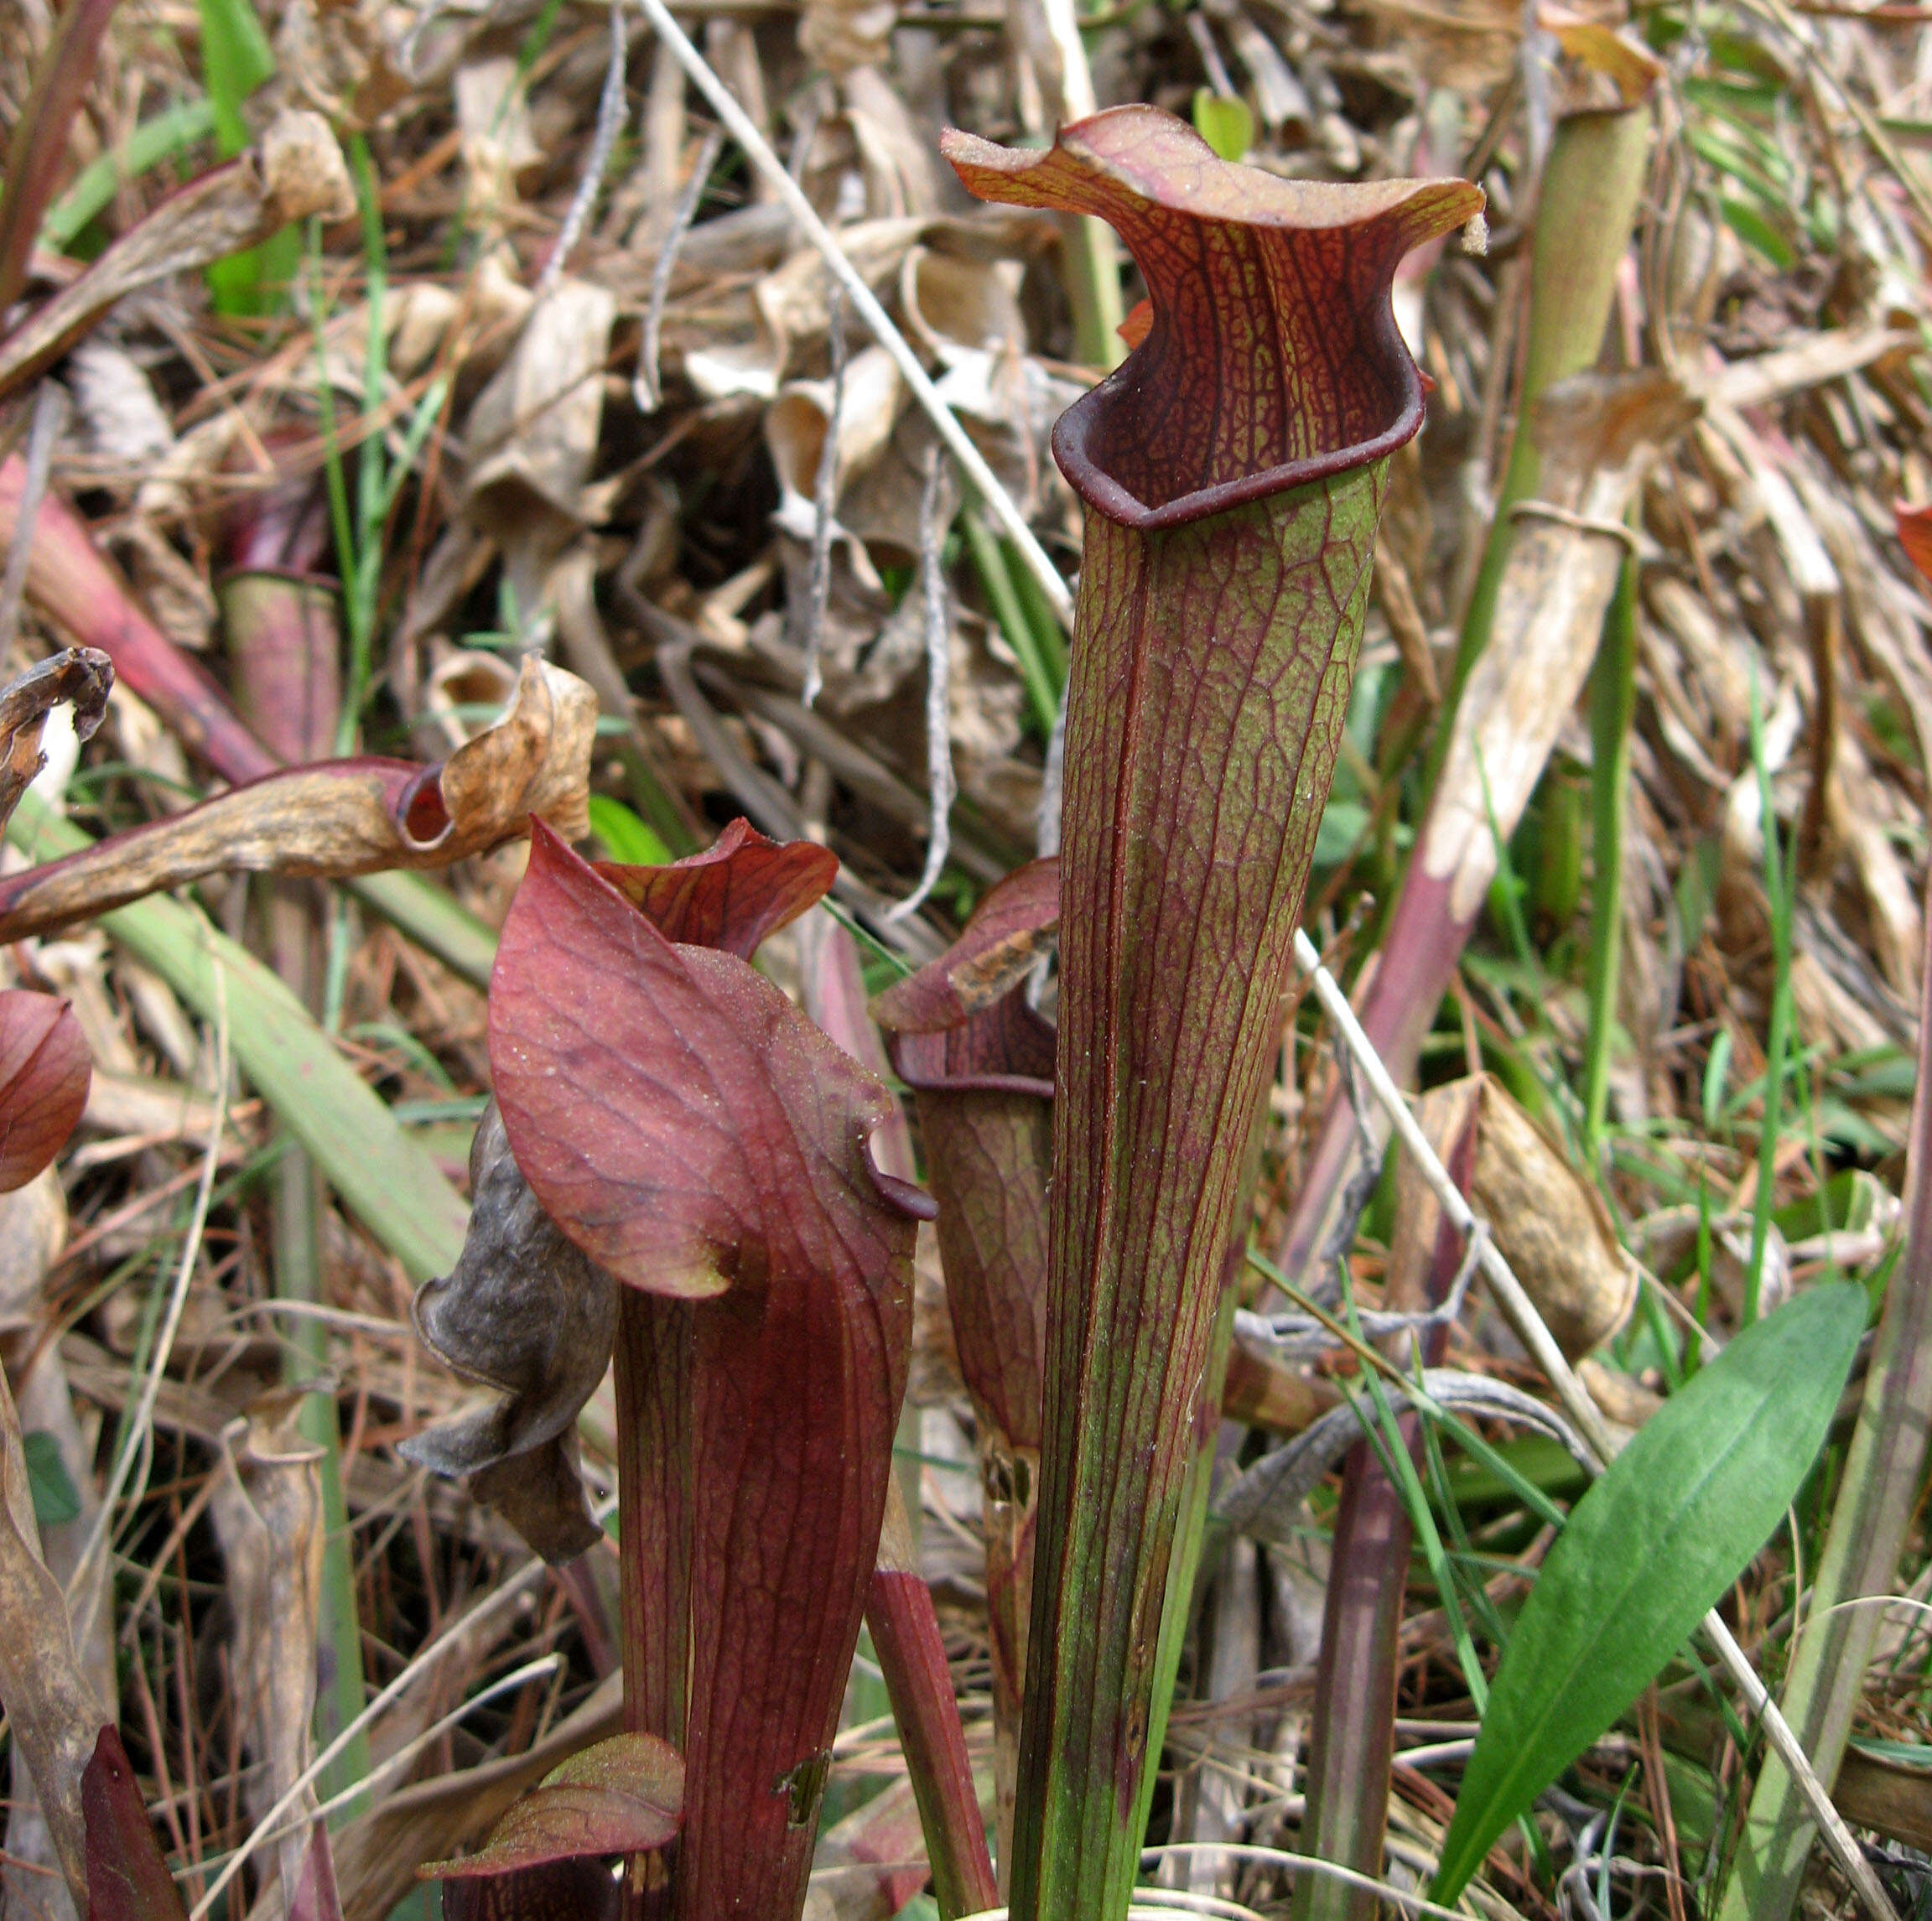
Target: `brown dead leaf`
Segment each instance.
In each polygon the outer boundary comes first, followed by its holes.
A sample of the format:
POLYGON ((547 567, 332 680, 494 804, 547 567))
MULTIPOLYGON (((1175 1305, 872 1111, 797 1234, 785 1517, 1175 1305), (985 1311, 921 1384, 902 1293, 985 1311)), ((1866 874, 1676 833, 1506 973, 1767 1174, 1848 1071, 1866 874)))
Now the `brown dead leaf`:
POLYGON ((366 756, 293 769, 247 784, 187 813, 106 839, 70 858, 31 869, 0 884, 0 941, 45 932, 214 872, 238 870, 336 878, 401 868, 440 868, 526 832, 531 818, 542 818, 568 838, 588 833, 587 786, 598 704, 593 690, 569 672, 527 656, 509 713, 436 766, 366 756))
POLYGON ((354 211, 355 198, 340 151, 325 122, 314 113, 288 109, 273 121, 255 148, 182 188, 115 242, 83 273, 34 312, 0 345, 0 393, 9 392, 45 366, 123 298, 175 273, 191 271, 255 245, 282 227, 313 215, 340 220, 354 211))
MULTIPOLYGON (((1444 1155, 1463 1133, 1472 1107, 1476 1112, 1476 1156, 1469 1199, 1565 1352, 1573 1359, 1590 1352, 1624 1323, 1636 1300, 1637 1277, 1600 1195, 1496 1080, 1485 1075, 1448 1083, 1420 1097, 1416 1114, 1426 1134, 1444 1155)), ((1438 1205, 1409 1157, 1403 1155, 1397 1174, 1398 1239, 1391 1253, 1391 1270, 1411 1245, 1423 1254, 1435 1244, 1438 1205)))
MULTIPOLYGON (((223 1472, 212 1498, 211 1514, 227 1565, 226 1592, 235 1615, 231 1708, 241 1721, 244 1743, 266 1770, 256 1777, 252 1801, 259 1816, 291 1788, 308 1762, 316 1684, 316 1641, 325 1542, 320 1448, 303 1436, 297 1424, 303 1396, 299 1389, 267 1394, 222 1433, 223 1472)), ((283 1887, 298 1886, 308 1841, 306 1829, 296 1827, 283 1836, 278 1851, 283 1887)))
POLYGON ((84 1676, 77 1658, 64 1594, 42 1556, 18 1411, 3 1374, 0 1374, 0 1616, 8 1630, 0 1635, 0 1697, 17 1751, 25 1757, 66 1880, 80 1911, 86 1912, 88 1882, 85 1823, 81 1804, 82 1778, 109 1716, 84 1676))
POLYGON ((75 733, 82 742, 91 737, 102 718, 113 676, 111 661, 99 650, 84 647, 66 650, 37 664, 0 690, 0 829, 4 828, 23 794, 46 763, 39 743, 45 717, 57 704, 73 704, 75 733))
POLYGON ((499 1113, 492 1102, 478 1128, 470 1157, 472 1212, 462 1256, 449 1278, 429 1281, 415 1297, 413 1316, 424 1345, 460 1374, 488 1389, 488 1399, 402 1443, 404 1456, 439 1473, 476 1476, 471 1492, 498 1508, 545 1559, 559 1565, 584 1552, 600 1538, 576 1473, 574 1420, 610 1364, 616 1321, 616 1283, 566 1238, 538 1204, 512 1155, 499 1113))

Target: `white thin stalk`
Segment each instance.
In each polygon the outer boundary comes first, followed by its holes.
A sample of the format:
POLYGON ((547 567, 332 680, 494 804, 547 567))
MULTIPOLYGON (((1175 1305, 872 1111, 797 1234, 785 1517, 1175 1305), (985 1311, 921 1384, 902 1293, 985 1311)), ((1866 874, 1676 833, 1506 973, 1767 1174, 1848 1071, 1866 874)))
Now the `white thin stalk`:
POLYGON ((625 80, 627 54, 627 36, 623 0, 610 0, 609 18, 610 44, 605 85, 601 92, 589 153, 552 252, 535 289, 536 299, 541 302, 556 287, 589 218, 626 118, 625 80))
MULTIPOLYGON (((1838 1866, 1877 1921, 1898 1921, 1895 1910, 1785 1719, 1716 1610, 1703 1618, 1703 1633, 1762 1724, 1768 1743, 1789 1768, 1838 1866)), ((1306 932, 1296 930, 1296 958, 1397 1135, 1452 1223, 1465 1235, 1475 1232, 1476 1217, 1416 1121, 1407 1103, 1306 932)), ((1480 1255, 1482 1271, 1507 1320, 1550 1381, 1561 1403, 1600 1464, 1607 1466, 1613 1452, 1600 1414, 1503 1255, 1484 1234, 1480 1255)))
POLYGON ((1073 620, 1072 596, 1014 501, 940 395, 917 355, 771 146, 675 20, 665 0, 638 0, 646 18, 811 242, 822 253, 844 293, 891 357, 978 494, 1015 544, 1062 626, 1071 631, 1073 620))
MULTIPOLYGON (((260 1820, 243 1845, 224 1866, 190 1914, 190 1921, 202 1921, 242 1866, 271 1835, 301 1794, 376 1717, 396 1701, 455 1637, 471 1631, 482 1621, 507 1607, 548 1571, 548 1564, 533 1555, 520 1570, 503 1581, 489 1598, 465 1613, 449 1621, 328 1745, 260 1820)), ((615 1499, 600 1504, 593 1512, 600 1523, 615 1506, 615 1499)))
POLYGON ((885 913, 884 922, 895 925, 910 917, 927 899, 943 872, 949 851, 950 813, 958 792, 950 741, 950 677, 951 628, 941 549, 950 509, 942 514, 941 501, 944 491, 944 464, 935 449, 930 454, 922 493, 918 534, 920 557, 919 589, 922 597, 927 672, 926 713, 930 820, 927 849, 922 876, 912 894, 885 913))
MULTIPOLYGON (((253 1850, 300 1832, 345 1809, 394 1775, 402 1773, 423 1750, 454 1729, 476 1707, 557 1671, 565 1662, 562 1654, 553 1653, 532 1661, 491 1682, 383 1759, 364 1778, 321 1803, 312 1814, 304 1813, 285 1820, 273 1832, 250 1839, 247 1846, 253 1850)), ((306 1771, 304 1778, 312 1781, 319 1771, 319 1763, 306 1771)))

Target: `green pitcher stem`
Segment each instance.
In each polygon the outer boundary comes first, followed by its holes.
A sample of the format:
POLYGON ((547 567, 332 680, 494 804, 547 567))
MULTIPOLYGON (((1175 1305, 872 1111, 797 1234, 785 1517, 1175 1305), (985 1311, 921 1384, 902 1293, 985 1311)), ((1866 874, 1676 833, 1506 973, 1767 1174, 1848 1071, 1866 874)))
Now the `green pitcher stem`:
POLYGON ((1225 1254, 1244 1197, 1249 1130, 1276 1048, 1294 931, 1346 709, 1387 473, 1385 458, 1176 527, 1138 532, 1090 510, 1069 704, 1060 1016, 1046 1432, 1012 1889, 1015 1915, 1089 1918, 1124 1913, 1136 1875, 1141 1811, 1152 1767, 1162 1613, 1197 1464, 1225 1254))

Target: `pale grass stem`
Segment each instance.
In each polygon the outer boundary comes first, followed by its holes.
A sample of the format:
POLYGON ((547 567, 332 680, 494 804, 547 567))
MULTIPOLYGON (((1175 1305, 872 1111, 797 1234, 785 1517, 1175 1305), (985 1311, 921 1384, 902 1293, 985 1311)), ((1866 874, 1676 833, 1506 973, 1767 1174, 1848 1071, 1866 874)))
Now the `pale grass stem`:
MULTIPOLYGON (((103 1551, 112 1527, 115 1511, 138 1459, 141 1464, 134 1503, 144 1491, 152 1456, 152 1420, 168 1364, 185 1308, 190 1285, 200 1254, 220 1158, 226 1116, 230 1057, 226 972, 216 956, 210 955, 215 984, 216 1062, 214 1114, 187 1238, 133 1419, 104 1493, 100 1511, 66 1590, 70 1603, 84 1588, 97 1556, 103 1551)), ((91 1622, 75 1623, 77 1639, 85 1640, 91 1622)), ((106 1593, 109 1584, 104 1583, 96 1596, 106 1593)))

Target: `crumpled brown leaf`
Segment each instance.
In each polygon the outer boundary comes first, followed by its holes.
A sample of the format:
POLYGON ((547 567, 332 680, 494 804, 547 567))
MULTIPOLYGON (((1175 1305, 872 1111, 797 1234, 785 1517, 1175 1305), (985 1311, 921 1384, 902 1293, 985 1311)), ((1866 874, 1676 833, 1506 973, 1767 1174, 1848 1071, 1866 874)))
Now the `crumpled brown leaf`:
POLYGON ((80 276, 35 311, 0 345, 0 394, 10 391, 49 363, 118 301, 153 283, 242 251, 293 222, 313 215, 338 220, 354 211, 355 198, 339 148, 325 122, 314 112, 288 110, 276 117, 254 148, 182 187, 109 247, 80 276))
POLYGON ((0 1705, 6 1711, 13 1739, 26 1760, 76 1908, 86 1913, 89 1891, 86 1820, 81 1801, 82 1779, 109 1717, 80 1669, 64 1594, 42 1557, 18 1413, 3 1373, 0 1371, 0 1617, 8 1626, 0 1637, 0 1705))
MULTIPOLYGON (((1636 1302, 1638 1276, 1596 1186, 1581 1176, 1552 1140, 1493 1077, 1482 1074, 1431 1089, 1417 1101, 1417 1121, 1446 1160, 1473 1114, 1476 1149, 1467 1196, 1566 1355, 1576 1361, 1623 1327, 1636 1302)), ((1435 1241, 1437 1206, 1410 1157, 1404 1155, 1397 1170, 1398 1238, 1390 1267, 1412 1246, 1404 1265, 1418 1265, 1435 1241)))
POLYGON ((600 1538, 577 1476, 575 1420, 610 1364, 616 1320, 615 1281, 570 1243, 544 1212, 517 1169, 494 1102, 479 1125, 470 1156, 472 1217, 461 1259, 449 1277, 428 1283, 414 1299, 414 1322, 425 1345, 459 1374, 493 1391, 489 1399, 402 1442, 403 1456, 439 1474, 477 1476, 472 1492, 500 1509, 536 1550, 554 1565, 575 1558, 600 1538))
POLYGON ((242 786, 200 807, 106 839, 67 859, 38 866, 0 884, 0 941, 47 932, 215 871, 242 870, 335 878, 399 868, 439 868, 525 832, 531 818, 542 818, 567 838, 588 833, 588 781, 597 712, 595 693, 568 671, 526 656, 513 703, 503 719, 436 766, 366 756, 291 769, 242 786))
MULTIPOLYGON (((262 1397, 222 1433, 223 1470, 212 1498, 211 1515, 223 1551, 236 1628, 232 1652, 232 1710, 242 1721, 243 1743, 266 1770, 250 1797, 258 1817, 291 1788, 308 1762, 316 1685, 316 1645, 325 1529, 320 1466, 323 1451, 299 1431, 301 1393, 278 1390, 262 1397)), ((309 1837, 299 1827, 283 1835, 279 1851, 283 1887, 292 1890, 299 1883, 309 1837)), ((301 1805, 314 1808, 310 1793, 301 1805)))
POLYGON ((113 676, 111 661, 97 649, 84 647, 65 650, 34 666, 0 690, 0 829, 8 822, 22 795, 46 763, 39 742, 45 717, 57 704, 72 704, 75 735, 83 743, 92 736, 103 716, 113 676))

